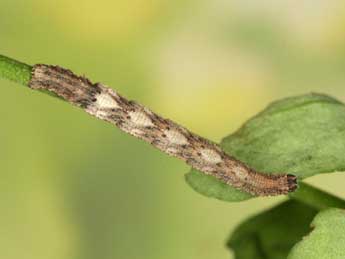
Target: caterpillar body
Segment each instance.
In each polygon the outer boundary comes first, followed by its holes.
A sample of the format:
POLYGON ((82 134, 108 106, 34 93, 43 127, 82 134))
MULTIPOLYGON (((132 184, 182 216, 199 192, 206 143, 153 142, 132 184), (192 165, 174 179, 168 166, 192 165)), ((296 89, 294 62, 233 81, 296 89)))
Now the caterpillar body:
POLYGON ((257 196, 268 196, 284 194, 294 191, 297 187, 297 181, 296 176, 289 174, 266 174, 252 169, 223 151, 220 146, 205 139, 191 132, 187 129, 168 119, 163 118, 145 107, 120 95, 112 89, 101 83, 93 83, 85 77, 77 76, 69 70, 56 66, 38 64, 33 67, 32 76, 29 84, 30 88, 51 91, 70 103, 83 109, 88 113, 100 119, 111 123, 123 131, 147 142, 162 151, 184 161, 193 168, 215 177, 221 181, 234 187, 257 196))

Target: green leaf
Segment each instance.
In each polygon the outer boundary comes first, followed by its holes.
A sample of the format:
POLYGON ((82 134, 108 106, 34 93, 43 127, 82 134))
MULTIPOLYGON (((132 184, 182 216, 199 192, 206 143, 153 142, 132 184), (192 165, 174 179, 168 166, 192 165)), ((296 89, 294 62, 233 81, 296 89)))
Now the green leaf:
POLYGON ((318 211, 315 209, 309 206, 294 200, 289 200, 269 210, 247 220, 235 229, 228 242, 227 246, 234 251, 236 259, 285 259, 287 256, 290 250, 303 236, 309 232, 309 224, 318 211))
POLYGON ((295 245, 289 254, 288 259, 317 259, 321 258, 334 259, 341 259, 345 258, 345 211, 340 209, 329 209, 318 213, 311 225, 312 229, 311 233, 307 236, 300 242, 295 245))
POLYGON ((210 197, 225 201, 239 201, 246 200, 253 197, 251 194, 238 190, 218 180, 214 176, 206 175, 194 169, 193 168, 190 172, 185 175, 185 179, 188 184, 196 191, 208 197, 210 197))
MULTIPOLYGON (((345 118, 345 105, 337 100, 325 95, 317 94, 308 94, 301 96, 288 98, 272 103, 263 111, 248 121, 235 133, 223 139, 221 143, 222 148, 231 155, 244 162, 256 170, 268 173, 291 173, 297 175, 299 180, 317 174, 338 171, 344 171, 345 167, 345 118)), ((249 199, 251 195, 237 190, 213 178, 195 170, 191 170, 186 176, 186 180, 191 187, 201 194, 227 201, 239 201, 249 199)))

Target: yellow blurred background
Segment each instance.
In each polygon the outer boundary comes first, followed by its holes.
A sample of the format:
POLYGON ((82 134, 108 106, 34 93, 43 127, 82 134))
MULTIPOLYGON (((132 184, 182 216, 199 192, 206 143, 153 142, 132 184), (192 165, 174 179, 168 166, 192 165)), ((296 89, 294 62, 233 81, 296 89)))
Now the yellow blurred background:
MULTIPOLYGON (((310 92, 324 92, 345 101, 345 2, 340 0, 259 1, 201 0, 135 0, 131 1, 99 0, 62 0, 58 1, 36 0, 0 0, 0 53, 31 64, 40 63, 57 64, 111 86, 127 97, 138 101, 164 116, 183 124, 195 132, 215 141, 229 134, 275 99, 310 92)), ((194 192, 184 181, 183 175, 190 169, 181 162, 162 154, 143 142, 139 141, 63 102, 1 79, 0 173, 0 258, 13 259, 96 259, 120 258, 125 259, 191 259, 232 258, 231 252, 225 248, 225 241, 237 224, 246 218, 285 199, 283 198, 261 198, 239 203, 226 203, 204 197, 194 192)), ((342 174, 317 176, 308 181, 334 193, 345 197, 342 174)))

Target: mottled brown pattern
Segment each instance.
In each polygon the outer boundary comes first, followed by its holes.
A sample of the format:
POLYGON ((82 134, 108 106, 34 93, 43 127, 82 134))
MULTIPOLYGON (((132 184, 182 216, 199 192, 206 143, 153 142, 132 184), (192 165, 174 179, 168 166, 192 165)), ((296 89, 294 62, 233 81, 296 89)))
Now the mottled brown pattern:
POLYGON ((257 172, 224 152, 218 145, 207 140, 193 133, 170 120, 162 118, 145 107, 133 101, 128 100, 118 94, 113 90, 100 83, 92 84, 88 79, 74 75, 71 71, 55 66, 51 66, 40 64, 34 66, 32 79, 29 86, 33 89, 42 89, 51 91, 63 98, 67 101, 83 109, 90 114, 115 125, 122 130, 151 144, 160 150, 170 155, 183 160, 192 167, 216 178, 236 188, 258 196, 264 196, 284 194, 293 191, 297 188, 296 177, 288 174, 266 174, 257 172))

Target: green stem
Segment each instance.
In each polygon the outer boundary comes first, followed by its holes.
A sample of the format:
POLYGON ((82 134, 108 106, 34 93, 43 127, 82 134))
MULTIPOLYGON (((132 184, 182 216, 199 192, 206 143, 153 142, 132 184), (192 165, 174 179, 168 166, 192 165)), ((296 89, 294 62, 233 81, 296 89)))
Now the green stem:
POLYGON ((31 75, 32 67, 28 65, 12 59, 4 56, 0 55, 0 78, 4 78, 20 84, 25 85, 27 86, 31 78, 31 75))
POLYGON ((321 190, 308 184, 301 182, 299 184, 299 188, 294 192, 290 194, 290 198, 297 200, 313 207, 319 210, 330 208, 330 207, 345 208, 345 200, 344 200, 333 195, 327 192, 321 190))
MULTIPOLYGON (((31 79, 33 67, 24 63, 18 61, 2 55, 0 55, 0 78, 4 78, 23 85, 28 86, 31 79)), ((48 95, 52 96, 61 100, 63 100, 64 99, 58 96, 54 93, 46 90, 37 90, 48 95)))

